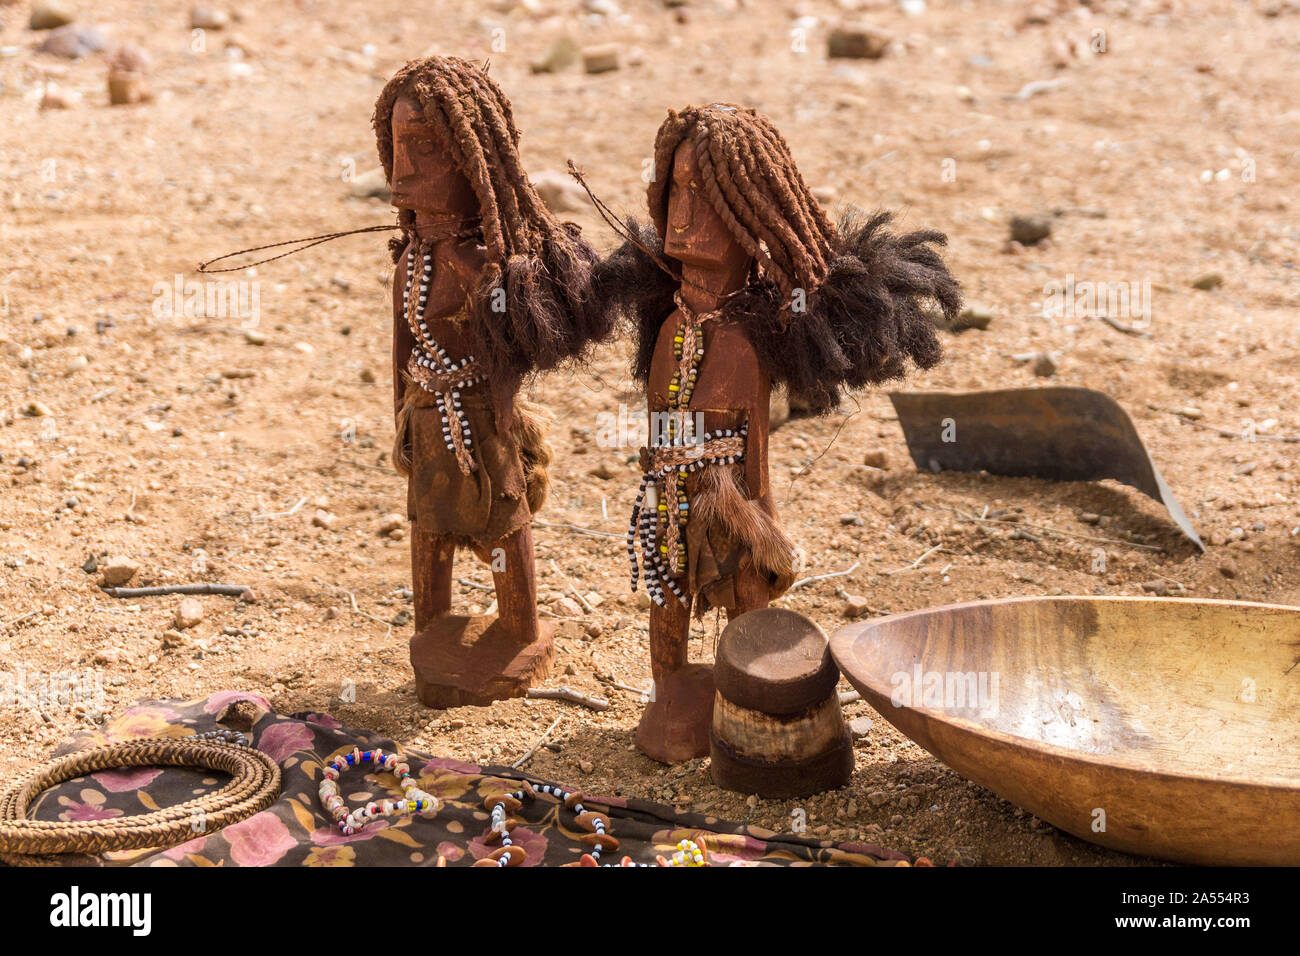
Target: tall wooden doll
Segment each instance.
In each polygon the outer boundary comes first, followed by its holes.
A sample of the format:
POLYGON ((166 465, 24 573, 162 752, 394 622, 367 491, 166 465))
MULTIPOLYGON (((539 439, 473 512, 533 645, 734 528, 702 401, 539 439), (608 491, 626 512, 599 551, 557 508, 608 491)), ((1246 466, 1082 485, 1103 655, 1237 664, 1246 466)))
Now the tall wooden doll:
POLYGON ((941 359, 932 321, 922 311, 927 299, 951 317, 960 308, 960 289, 935 249, 946 237, 930 229, 901 235, 888 230, 889 213, 867 216, 851 208, 836 226, 828 219, 796 169, 785 140, 767 118, 752 110, 717 104, 671 113, 658 132, 648 200, 653 229, 631 225, 631 239, 600 268, 597 285, 608 306, 631 320, 637 338, 634 372, 644 384, 651 421, 649 445, 642 450, 643 477, 628 533, 634 588, 641 576, 650 594, 650 652, 655 691, 637 730, 637 745, 652 758, 670 763, 706 754, 714 691, 710 667, 686 661, 690 618, 714 607, 725 608, 729 618, 766 605, 793 582, 800 554, 780 525, 769 488, 767 456, 770 390, 779 383, 818 414, 838 408, 843 391, 901 377, 910 363, 929 369, 941 359))
POLYGON ((525 693, 532 682, 546 675, 555 656, 549 627, 538 621, 531 518, 545 500, 551 451, 544 438, 545 413, 517 394, 525 377, 576 356, 610 327, 590 300, 590 273, 597 257, 574 225, 557 221, 543 205, 521 166, 511 105, 498 85, 480 67, 459 58, 434 56, 409 63, 388 82, 377 101, 373 123, 403 235, 391 243, 395 265, 393 302, 395 465, 407 477, 416 632, 409 645, 420 700, 436 708, 481 703, 525 693), (497 616, 451 614, 453 557, 466 549, 490 565, 496 588, 497 616))

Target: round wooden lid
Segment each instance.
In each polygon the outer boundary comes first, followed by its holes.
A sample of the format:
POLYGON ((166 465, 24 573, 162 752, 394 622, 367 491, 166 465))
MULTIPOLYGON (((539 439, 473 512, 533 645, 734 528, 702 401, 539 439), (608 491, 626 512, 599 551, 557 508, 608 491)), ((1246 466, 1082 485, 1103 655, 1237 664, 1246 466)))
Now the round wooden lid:
POLYGON ((714 686, 724 698, 738 706, 773 715, 795 714, 823 701, 834 692, 839 672, 830 653, 827 636, 817 624, 796 612, 779 608, 766 608, 748 612, 730 621, 721 636, 714 666, 714 686))

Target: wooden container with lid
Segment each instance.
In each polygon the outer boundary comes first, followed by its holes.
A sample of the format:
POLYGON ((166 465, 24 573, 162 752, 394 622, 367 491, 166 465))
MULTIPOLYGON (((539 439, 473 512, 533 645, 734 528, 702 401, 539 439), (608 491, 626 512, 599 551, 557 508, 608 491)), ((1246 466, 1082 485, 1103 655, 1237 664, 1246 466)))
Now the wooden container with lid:
POLYGON ((764 608, 740 615, 727 625, 720 640, 713 672, 716 694, 710 736, 711 771, 714 782, 725 789, 777 799, 802 796, 843 786, 849 781, 854 765, 851 737, 843 718, 836 690, 839 672, 829 651, 827 636, 817 624, 795 612, 778 608, 764 608))

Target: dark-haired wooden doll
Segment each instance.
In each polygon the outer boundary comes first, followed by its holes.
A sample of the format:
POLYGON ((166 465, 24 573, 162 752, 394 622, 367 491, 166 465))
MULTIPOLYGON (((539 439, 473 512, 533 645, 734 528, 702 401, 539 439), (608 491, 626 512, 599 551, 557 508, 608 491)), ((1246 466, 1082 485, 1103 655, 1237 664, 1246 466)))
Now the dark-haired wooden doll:
POLYGON ((608 331, 609 324, 590 302, 590 276, 597 257, 574 225, 557 221, 538 198, 519 163, 518 137, 508 99, 482 69, 462 59, 436 56, 409 63, 390 80, 377 101, 373 123, 403 235, 394 242, 394 404, 397 435, 393 457, 397 469, 407 476, 416 628, 410 647, 419 698, 429 706, 448 707, 521 695, 550 669, 554 653, 549 627, 538 621, 531 518, 545 500, 551 451, 544 438, 545 414, 517 394, 524 377, 576 356, 608 331), (499 612, 495 618, 451 615, 452 557, 463 548, 491 564, 499 612))
POLYGON ((930 298, 951 318, 960 307, 959 287, 932 246, 946 241, 941 232, 921 231, 899 236, 886 229, 888 213, 868 218, 854 210, 833 226, 798 173, 783 137, 764 115, 734 106, 714 105, 671 113, 655 139, 655 172, 647 194, 653 228, 632 227, 632 238, 600 268, 597 284, 603 299, 634 322, 638 344, 633 370, 645 386, 651 420, 650 445, 641 451, 644 475, 628 535, 634 587, 641 572, 651 596, 650 649, 655 691, 637 730, 637 744, 647 755, 667 763, 706 755, 714 692, 710 667, 686 662, 691 613, 722 606, 730 617, 765 606, 793 582, 799 552, 781 528, 768 488, 767 451, 770 389, 779 383, 818 414, 838 408, 843 391, 898 378, 910 362, 927 369, 941 358, 932 323, 921 310, 930 298))

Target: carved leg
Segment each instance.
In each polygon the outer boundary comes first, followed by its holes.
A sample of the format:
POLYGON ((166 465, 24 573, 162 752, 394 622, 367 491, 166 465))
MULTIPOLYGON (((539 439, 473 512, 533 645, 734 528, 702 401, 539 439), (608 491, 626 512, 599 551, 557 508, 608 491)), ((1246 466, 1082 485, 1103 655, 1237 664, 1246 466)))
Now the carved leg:
MULTIPOLYGON (((535 572, 530 526, 525 527, 479 552, 480 556, 502 570, 493 570, 499 613, 497 617, 442 614, 417 630, 409 645, 419 699, 428 706, 442 708, 469 705, 485 706, 498 699, 523 696, 534 683, 548 676, 555 654, 551 628, 537 620, 535 572)), ((450 577, 446 578, 449 596, 450 577)))
POLYGON ((536 578, 531 525, 527 525, 498 543, 488 556, 492 568, 498 606, 498 617, 505 630, 521 644, 532 644, 539 637, 536 590, 536 578))
POLYGON ((690 626, 690 609, 668 593, 665 606, 652 603, 650 609, 649 637, 652 674, 656 683, 660 683, 667 674, 678 670, 687 663, 690 626))
POLYGON ((416 521, 411 522, 412 587, 414 606, 414 624, 416 631, 423 629, 437 617, 449 614, 451 610, 451 590, 454 554, 454 545, 446 539, 422 530, 416 521))
POLYGON ((636 745, 648 756, 663 763, 672 763, 704 756, 709 752, 709 735, 714 699, 712 665, 687 663, 690 626, 690 610, 670 594, 664 607, 652 604, 650 612, 650 651, 654 688, 653 698, 647 705, 636 733, 636 745))

